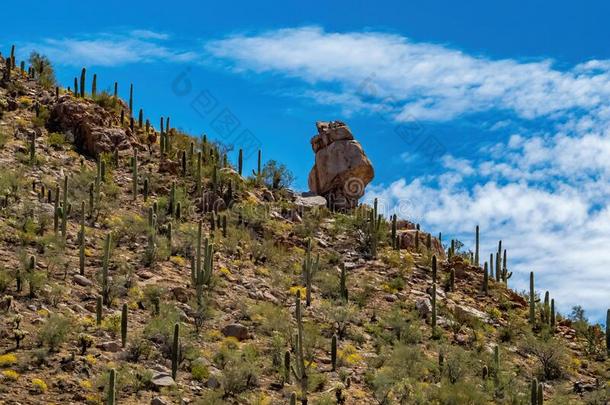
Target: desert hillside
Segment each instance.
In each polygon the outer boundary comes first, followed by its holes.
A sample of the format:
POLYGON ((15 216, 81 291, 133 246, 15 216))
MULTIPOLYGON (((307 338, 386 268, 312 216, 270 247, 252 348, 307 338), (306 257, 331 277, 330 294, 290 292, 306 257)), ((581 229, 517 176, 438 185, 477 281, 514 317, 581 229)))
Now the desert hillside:
MULTIPOLYGON (((244 152, 208 138, 181 133, 169 117, 147 117, 145 107, 117 97, 117 88, 130 88, 130 83, 116 83, 112 93, 98 91, 96 72, 78 71, 69 87, 56 84, 51 62, 37 53, 21 65, 9 51, 0 61, 0 403, 9 404, 508 404, 607 404, 608 351, 605 333, 599 325, 590 325, 580 312, 557 314, 552 294, 538 291, 532 274, 530 292, 511 291, 510 254, 500 244, 493 255, 420 228, 416 219, 384 218, 375 207, 356 204, 363 191, 339 206, 321 196, 302 195, 290 190, 291 171, 279 162, 265 160, 265 150, 253 152, 258 168, 247 174, 243 168, 244 152)), ((320 135, 344 130, 337 122, 318 126, 320 135)), ((303 155, 310 155, 309 134, 303 134, 303 155)), ((368 168, 362 174, 366 184, 373 177, 368 168)))

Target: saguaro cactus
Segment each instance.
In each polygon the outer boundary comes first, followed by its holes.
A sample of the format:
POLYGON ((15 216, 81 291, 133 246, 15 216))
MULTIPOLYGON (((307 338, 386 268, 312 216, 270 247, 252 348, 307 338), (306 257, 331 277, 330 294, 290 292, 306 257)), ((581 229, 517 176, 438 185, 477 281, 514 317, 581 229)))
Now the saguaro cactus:
POLYGON ((433 255, 432 260, 432 281, 435 285, 437 281, 437 259, 435 255, 433 255))
POLYGON ((132 158, 132 191, 133 199, 135 200, 137 199, 138 189, 138 160, 137 151, 134 147, 134 154, 132 158))
POLYGON ((174 380, 176 379, 179 360, 179 352, 180 348, 179 343, 179 322, 174 325, 173 341, 172 350, 172 377, 174 380))
POLYGON ((343 300, 347 303, 348 299, 348 291, 346 283, 347 281, 347 277, 346 270, 344 262, 341 266, 340 281, 340 295, 343 300))
POLYGON ((332 371, 336 371, 337 359, 337 337, 334 333, 331 339, 331 359, 332 371))
POLYGON ((107 397, 107 404, 110 405, 116 405, 116 386, 115 388, 116 380, 116 373, 115 369, 111 369, 109 375, 109 381, 107 397))
POLYGON ((431 320, 432 332, 433 336, 437 336, 437 319, 436 292, 436 284, 432 284, 431 308, 431 320))
POLYGON ((311 303, 311 283, 314 273, 317 272, 319 265, 319 253, 315 260, 312 258, 311 251, 311 238, 308 242, 307 248, 306 255, 303 262, 302 267, 303 280, 306 288, 306 306, 309 307, 311 303))
POLYGON ((97 76, 95 73, 93 76, 92 83, 92 87, 91 96, 92 98, 96 98, 97 90, 97 76))
POLYGON ((133 84, 130 84, 129 101, 129 110, 130 116, 133 116, 133 84))
POLYGON ((96 299, 96 323, 98 326, 102 324, 101 323, 103 318, 103 309, 102 307, 103 303, 102 296, 98 295, 96 299))
POLYGON ((81 71, 80 82, 80 94, 81 98, 84 98, 85 96, 86 76, 86 68, 83 67, 81 71))
POLYGON ((102 272, 102 291, 103 303, 108 306, 110 303, 110 286, 108 280, 108 270, 110 258, 111 233, 107 233, 104 248, 104 252, 102 272))
POLYGON ((242 176, 243 170, 243 149, 240 148, 238 154, 238 172, 240 176, 242 176))
POLYGON ((538 382, 536 378, 534 378, 531 383, 531 400, 530 398, 531 405, 538 405, 538 382))
POLYGON ((533 327, 535 324, 535 294, 534 277, 534 273, 530 271, 530 281, 529 302, 529 322, 533 327))
POLYGON ((475 235, 475 246, 474 261, 474 265, 478 267, 480 258, 479 255, 480 242, 479 225, 476 226, 475 235))
POLYGON ((607 353, 609 357, 610 355, 610 309, 607 310, 606 323, 606 332, 605 337, 606 335, 606 339, 607 353))
POLYGON ((488 293, 488 286, 489 278, 488 269, 488 265, 486 261, 484 264, 484 266, 483 285, 482 290, 485 295, 489 294, 488 293))
POLYGON ((69 208, 68 203, 68 178, 69 177, 65 176, 63 186, 63 202, 62 206, 61 229, 62 238, 66 239, 67 225, 67 220, 69 208))
POLYGON ((292 368, 292 370, 296 380, 300 383, 302 393, 302 397, 307 404, 307 386, 308 378, 305 364, 303 343, 304 337, 304 332, 302 320, 301 303, 300 291, 297 291, 296 296, 295 316, 297 323, 296 348, 296 363, 292 368))
POLYGON ((126 346, 127 337, 128 323, 128 307, 126 303, 124 303, 122 307, 121 320, 121 344, 123 348, 126 346))
POLYGON ((79 273, 84 276, 85 268, 85 220, 86 216, 85 203, 83 200, 81 203, 81 221, 80 225, 79 244, 79 273))

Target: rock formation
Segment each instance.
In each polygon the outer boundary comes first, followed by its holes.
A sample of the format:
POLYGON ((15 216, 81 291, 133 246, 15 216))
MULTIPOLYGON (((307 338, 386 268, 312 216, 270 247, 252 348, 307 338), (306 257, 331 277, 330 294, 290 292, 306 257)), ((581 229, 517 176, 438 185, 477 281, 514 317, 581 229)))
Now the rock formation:
POLYGON ((112 113, 90 100, 77 99, 68 95, 62 95, 52 109, 48 124, 49 130, 60 132, 70 132, 74 138, 74 142, 78 149, 90 156, 96 156, 101 152, 111 152, 116 149, 123 150, 128 149, 138 143, 136 138, 128 128, 121 127, 112 113))
POLYGON ((350 130, 345 123, 338 121, 316 123, 318 134, 311 139, 312 148, 315 154, 315 163, 309 175, 308 184, 311 191, 326 198, 329 206, 334 209, 344 209, 356 206, 359 200, 364 194, 366 185, 370 183, 374 176, 373 166, 363 150, 359 142, 355 140, 350 130))

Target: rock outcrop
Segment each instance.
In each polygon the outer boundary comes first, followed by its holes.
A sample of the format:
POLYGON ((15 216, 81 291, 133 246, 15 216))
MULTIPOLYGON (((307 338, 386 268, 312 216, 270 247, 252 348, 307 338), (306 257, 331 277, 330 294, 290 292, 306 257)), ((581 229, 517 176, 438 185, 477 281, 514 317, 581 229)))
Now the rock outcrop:
POLYGON ((356 206, 359 200, 364 194, 366 186, 370 183, 374 176, 374 170, 370 161, 364 152, 359 142, 355 140, 350 130, 345 123, 338 121, 316 123, 318 134, 311 139, 312 148, 315 154, 315 163, 309 175, 308 184, 311 191, 326 198, 328 205, 335 209, 344 209, 356 206))
POLYGON ((84 153, 90 156, 95 156, 101 152, 111 152, 116 149, 121 150, 129 149, 138 143, 136 138, 129 129, 120 126, 114 114, 106 110, 91 100, 76 99, 68 95, 62 95, 52 109, 48 123, 49 130, 58 132, 71 133, 77 148, 84 153))

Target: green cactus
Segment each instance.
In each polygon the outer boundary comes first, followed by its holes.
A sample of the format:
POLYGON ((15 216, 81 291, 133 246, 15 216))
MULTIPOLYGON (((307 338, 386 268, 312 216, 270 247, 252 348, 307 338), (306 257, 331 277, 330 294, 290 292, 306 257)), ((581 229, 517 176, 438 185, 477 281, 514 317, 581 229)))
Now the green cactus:
POLYGON ((243 149, 240 148, 238 154, 238 173, 241 177, 243 173, 243 149))
POLYGON ((30 290, 29 295, 30 298, 34 298, 36 296, 35 291, 36 293, 36 286, 37 288, 36 282, 32 282, 36 277, 35 270, 36 272, 36 259, 34 255, 30 256, 27 265, 27 270, 30 290))
POLYGON ((490 276, 492 278, 494 278, 494 267, 493 262, 494 264, 494 258, 493 254, 490 254, 489 264, 490 276))
POLYGON ((496 384, 496 386, 499 382, 500 372, 500 349, 498 344, 494 348, 494 371, 495 369, 494 376, 494 380, 496 384))
POLYGON ((501 257, 499 253, 497 252, 496 251, 495 258, 495 262, 496 276, 495 278, 497 282, 500 282, 502 279, 501 260, 501 257))
POLYGON ((130 116, 133 116, 133 84, 130 84, 129 99, 129 112, 130 116))
POLYGON ((377 258, 378 245, 379 241, 379 232, 382 220, 382 216, 378 212, 378 200, 375 198, 373 208, 369 213, 369 218, 367 232, 367 236, 370 254, 373 259, 377 258))
POLYGON ((534 273, 530 271, 530 281, 529 302, 529 322, 533 327, 535 324, 535 298, 534 273))
POLYGON ((124 349, 126 346, 127 339, 128 323, 128 307, 126 303, 124 303, 122 307, 121 318, 121 345, 124 349))
POLYGON ((172 217, 174 216, 176 208, 176 187, 175 182, 172 182, 169 198, 168 211, 169 216, 172 217))
POLYGON ((143 109, 141 109, 139 110, 138 121, 138 126, 140 129, 142 128, 144 124, 143 113, 143 109))
POLYGON ((452 268, 450 271, 450 290, 451 292, 455 292, 456 291, 455 282, 455 269, 452 268))
POLYGON ((432 284, 431 303, 431 320, 432 332, 433 336, 437 336, 437 313, 436 284, 432 284))
POLYGON ((391 238, 392 248, 396 250, 398 250, 397 229, 397 217, 395 213, 392 217, 391 238))
POLYGON ((81 71, 80 82, 80 97, 83 98, 85 97, 85 93, 86 77, 86 69, 83 67, 81 71))
POLYGON ((179 363, 179 352, 180 348, 179 339, 179 322, 174 325, 173 339, 172 350, 172 355, 171 359, 172 363, 172 378, 176 381, 178 367, 179 363))
POLYGON ((68 196, 69 189, 68 188, 68 177, 65 175, 63 185, 63 202, 62 206, 61 225, 61 233, 63 238, 66 239, 67 225, 67 218, 69 213, 68 196))
POLYGON ((30 151, 30 163, 33 164, 36 162, 36 155, 35 157, 36 149, 36 134, 37 133, 33 132, 30 138, 29 153, 30 151))
POLYGON ((138 188, 138 162, 137 149, 134 148, 134 152, 131 163, 132 165, 132 196, 134 200, 137 200, 138 188))
POLYGON ((223 238, 227 238, 228 234, 227 223, 227 217, 228 216, 224 215, 222 217, 222 232, 223 238))
POLYGON ((489 280, 488 265, 486 261, 484 264, 484 270, 483 285, 482 290, 485 295, 487 295, 489 287, 488 286, 489 280))
POLYGON ((102 296, 98 295, 96 299, 96 323, 98 326, 102 324, 101 323, 103 319, 103 310, 102 306, 103 304, 103 300, 102 296))
POLYGON ((290 384, 290 380, 291 380, 290 376, 291 366, 291 354, 289 350, 287 350, 284 355, 284 382, 288 384, 290 384))
POLYGON ((86 214, 85 207, 85 203, 83 200, 81 203, 81 221, 80 225, 79 244, 79 271, 80 275, 84 275, 85 271, 85 220, 86 214))
POLYGON ((531 405, 538 405, 538 382, 536 378, 534 378, 531 383, 531 405))
POLYGON ((474 261, 474 265, 478 267, 479 265, 480 259, 479 255, 480 245, 480 240, 479 225, 477 225, 475 231, 475 246, 474 261))
POLYGON ((606 323, 606 335, 605 333, 606 341, 606 345, 607 355, 610 356, 610 309, 607 310, 606 323))
POLYGON ((197 161, 196 182, 196 192, 199 193, 201 192, 202 184, 201 178, 202 174, 202 152, 198 150, 197 155, 197 161))
POLYGON ((304 284, 306 288, 306 305, 308 308, 311 304, 311 283, 314 275, 318 270, 319 266, 319 262, 320 256, 318 254, 315 260, 312 257, 311 252, 312 246, 311 239, 308 240, 306 254, 302 266, 302 272, 304 284))
POLYGON ((115 81, 114 84, 113 101, 114 105, 115 104, 118 98, 118 82, 115 81))
POLYGON ((196 273, 197 277, 196 281, 197 301, 198 305, 202 305, 204 285, 209 287, 213 272, 213 245, 207 238, 205 241, 204 253, 202 256, 202 246, 201 242, 202 236, 202 221, 200 221, 198 225, 196 252, 196 273))
POLYGON ((432 246, 432 240, 431 235, 429 232, 426 236, 426 247, 428 251, 430 251, 432 246))
POLYGON ((149 180, 147 176, 144 180, 143 187, 143 193, 144 201, 147 202, 149 194, 149 180))
POLYGON ((296 345, 296 360, 292 370, 296 380, 300 383, 303 401, 307 402, 307 388, 308 379, 307 370, 305 365, 304 350, 303 344, 304 342, 304 332, 302 318, 301 300, 300 291, 297 291, 296 296, 295 316, 297 324, 296 345))
POLYGON ((337 359, 337 337, 334 333, 331 339, 331 359, 332 371, 336 371, 337 359))
POLYGON ((543 304, 543 308, 542 317, 543 322, 548 324, 548 323, 550 319, 550 296, 548 291, 546 291, 545 294, 543 304))
POLYGON ((433 255, 432 260, 432 266, 431 264, 432 270, 432 281, 435 285, 437 281, 437 260, 436 255, 433 255))
POLYGON ((345 265, 343 262, 341 266, 340 281, 340 296, 344 301, 346 303, 348 302, 348 298, 347 279, 347 274, 346 270, 345 265))
POLYGON ((115 369, 111 369, 109 375, 109 381, 107 397, 107 405, 116 405, 116 373, 115 369))
POLYGON ((92 87, 91 96, 94 100, 96 98, 97 90, 97 76, 95 73, 93 76, 92 83, 92 87))
POLYGON ((297 396, 295 392, 292 392, 290 396, 290 405, 296 405, 297 401, 297 396))
POLYGON ((554 331, 556 324, 556 319, 555 304, 555 300, 553 299, 551 299, 550 314, 550 326, 552 331, 554 331))
POLYGON ((108 280, 108 271, 110 259, 111 235, 111 233, 108 233, 105 240, 102 272, 102 292, 103 302, 106 306, 110 306, 110 286, 108 280))

